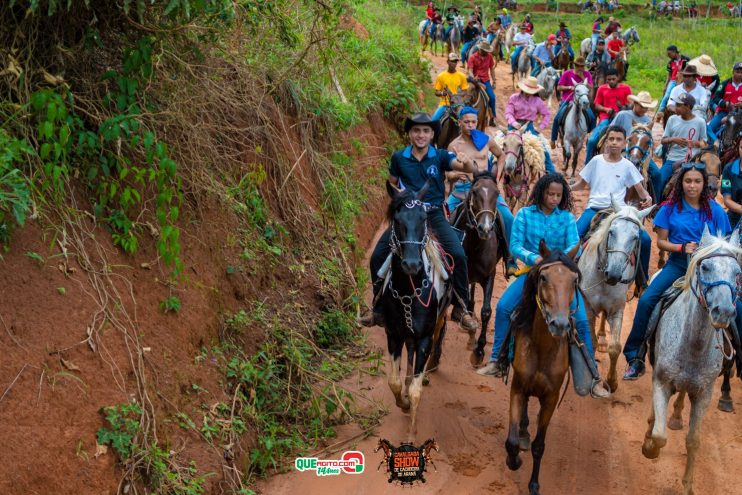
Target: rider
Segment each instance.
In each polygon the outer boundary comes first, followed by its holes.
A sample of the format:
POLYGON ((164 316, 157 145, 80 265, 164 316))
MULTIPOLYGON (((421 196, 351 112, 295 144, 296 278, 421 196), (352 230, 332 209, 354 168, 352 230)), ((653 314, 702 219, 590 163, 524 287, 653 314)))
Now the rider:
MULTIPOLYGON (((560 124, 569 104, 574 98, 574 90, 576 85, 581 84, 591 88, 593 84, 592 76, 589 72, 585 70, 585 61, 583 57, 579 57, 574 62, 575 70, 569 69, 564 71, 557 84, 557 91, 562 92, 562 98, 558 109, 552 124, 550 145, 552 149, 556 149, 556 141, 560 124)), ((588 106, 586 114, 587 128, 585 132, 590 132, 595 126, 595 116, 592 110, 588 106)))
MULTIPOLYGON (((565 179, 561 175, 550 173, 540 178, 534 187, 529 200, 529 205, 519 210, 515 218, 511 238, 511 247, 513 254, 530 268, 542 261, 539 255, 539 242, 545 241, 549 249, 559 249, 567 253, 579 243, 574 217, 571 212, 573 207, 571 194, 565 179)), ((502 368, 497 359, 508 332, 511 315, 520 302, 527 275, 524 273, 517 277, 507 288, 497 304, 494 327, 495 333, 491 356, 488 364, 478 370, 477 374, 502 376, 502 368)), ((590 356, 594 358, 590 328, 582 297, 576 294, 572 304, 575 310, 574 316, 576 329, 590 356)), ((593 387, 593 395, 597 397, 606 397, 610 394, 603 388, 599 380, 593 387)))
POLYGON ((693 114, 692 109, 696 103, 692 93, 682 93, 675 103, 675 114, 668 119, 664 132, 661 144, 667 146, 661 171, 661 181, 656 193, 660 198, 665 187, 674 172, 673 167, 674 162, 687 161, 693 158, 706 144, 707 137, 705 120, 693 114))
POLYGON ((488 98, 489 107, 491 111, 493 124, 496 117, 496 98, 492 84, 495 80, 495 70, 496 62, 492 54, 493 48, 490 44, 485 41, 481 41, 478 45, 477 51, 473 53, 467 65, 468 70, 470 77, 483 85, 488 98))
MULTIPOLYGON (((742 155, 742 136, 739 136, 733 146, 722 157, 722 164, 724 166, 721 183, 721 190, 724 200, 724 205, 727 207, 729 220, 732 226, 737 226, 742 216, 742 171, 740 167, 742 155)), ((742 327, 738 325, 738 331, 742 327)))
POLYGON ((572 35, 570 31, 564 22, 559 22, 559 30, 555 34, 557 41, 555 52, 557 53, 561 50, 562 44, 565 41, 569 43, 568 48, 569 55, 571 62, 574 58, 574 51, 571 45, 572 35))
POLYGON ((732 230, 729 221, 723 208, 712 198, 708 188, 708 177, 703 163, 685 163, 681 166, 681 172, 667 201, 659 210, 654 220, 658 248, 670 253, 668 260, 664 267, 654 278, 638 302, 632 328, 623 350, 628 364, 623 380, 634 380, 644 374, 645 365, 639 351, 645 336, 650 316, 663 293, 680 277, 686 274, 690 254, 695 252, 701 239, 705 224, 714 235, 719 231, 726 235, 732 230))
POLYGON ((450 102, 450 97, 460 91, 468 89, 468 84, 466 75, 456 70, 457 65, 460 59, 457 53, 451 52, 448 56, 448 69, 438 75, 434 85, 435 95, 440 98, 439 105, 433 115, 433 120, 439 121, 450 102))
POLYGON ((530 14, 526 14, 522 23, 522 24, 526 26, 526 32, 529 34, 533 35, 534 27, 533 23, 531 22, 531 18, 530 14))
POLYGON ((733 76, 720 84, 712 100, 716 105, 716 114, 709 124, 709 126, 713 132, 718 134, 723 120, 733 108, 742 108, 742 62, 736 62, 733 68, 733 76))
POLYGON ((532 68, 531 75, 535 77, 539 74, 544 67, 552 67, 553 61, 555 55, 554 46, 556 43, 556 36, 553 34, 549 34, 546 40, 536 46, 532 54, 532 68))
POLYGON ((618 76, 615 69, 609 69, 605 72, 606 76, 606 83, 602 85, 597 89, 594 101, 594 107, 598 113, 598 123, 596 127, 592 132, 587 142, 585 164, 589 161, 595 153, 595 149, 600 138, 602 130, 610 124, 610 119, 620 110, 619 107, 627 105, 628 97, 631 93, 631 88, 626 84, 618 82, 618 76))
POLYGON ((476 42, 481 32, 479 26, 476 22, 474 16, 470 17, 466 27, 464 29, 462 38, 463 40, 463 45, 461 49, 461 58, 466 65, 467 59, 467 53, 472 44, 476 42))
POLYGON ((508 29, 509 27, 512 23, 512 18, 508 12, 508 8, 503 8, 500 17, 502 25, 503 28, 508 29))
MULTIPOLYGON (((404 127, 409 139, 410 145, 392 155, 389 170, 388 183, 397 188, 406 187, 419 192, 428 181, 430 186, 423 200, 428 206, 428 223, 444 251, 453 258, 454 271, 452 277, 455 302, 461 307, 466 308, 469 298, 467 259, 458 236, 447 220, 442 207, 445 191, 445 173, 452 170, 474 173, 477 169, 471 158, 463 152, 459 152, 457 157, 445 150, 438 150, 431 144, 439 128, 439 122, 432 120, 427 113, 417 113, 406 119, 404 127)), ((378 296, 383 284, 383 280, 378 273, 390 254, 391 228, 388 228, 380 238, 371 256, 370 265, 375 304, 371 316, 363 319, 362 323, 367 326, 375 325, 384 326, 384 320, 380 309, 378 296)), ((476 321, 464 308, 461 320, 462 329, 472 332, 479 328, 476 321)))
POLYGON ((601 36, 602 27, 601 26, 604 21, 603 17, 599 15, 595 20, 592 27, 591 44, 591 50, 593 51, 596 49, 597 43, 601 36))
MULTIPOLYGON (((550 117, 550 110, 538 94, 543 88, 534 77, 530 76, 524 80, 517 83, 521 92, 511 95, 506 106, 505 113, 509 131, 514 129, 521 130, 525 125, 525 131, 537 136, 539 134, 534 125, 536 120, 540 115, 541 119, 539 126, 541 130, 546 129, 549 123, 550 117)), ((545 168, 547 172, 556 172, 548 149, 544 146, 545 164, 545 168)))
POLYGON ((706 114, 709 101, 708 94, 705 88, 697 82, 698 72, 695 65, 687 64, 685 68, 680 72, 683 78, 683 83, 675 87, 672 91, 669 98, 667 108, 671 112, 675 113, 675 105, 680 95, 689 94, 693 96, 695 101, 695 105, 693 109, 694 114, 705 121, 706 114))
MULTIPOLYGON (((496 177, 498 169, 498 161, 503 155, 501 148, 487 134, 476 129, 478 118, 478 111, 471 107, 463 107, 459 113, 460 135, 450 143, 448 149, 453 152, 464 152, 475 162, 478 172, 487 172, 496 177)), ((449 211, 453 212, 462 201, 452 193, 456 192, 464 196, 471 188, 472 175, 462 172, 447 172, 447 179, 453 183, 447 202, 449 211)), ((513 214, 505 203, 502 194, 497 199, 497 212, 501 219, 504 227, 504 236, 507 244, 510 238, 513 220, 513 214)), ((514 275, 518 268, 508 250, 504 250, 508 253, 506 257, 507 277, 514 275)))
POLYGON ((607 50, 613 62, 620 56, 624 61, 624 75, 628 74, 628 62, 625 53, 626 45, 623 39, 619 36, 620 28, 611 33, 606 44, 607 50))
POLYGON ((606 44, 605 40, 601 38, 597 42, 595 50, 589 54, 586 60, 588 66, 588 70, 593 71, 596 73, 605 73, 609 68, 611 61, 610 55, 608 53, 605 49, 606 44))
MULTIPOLYGON (((610 207, 614 201, 624 207, 624 200, 628 189, 633 187, 641 199, 639 208, 648 208, 652 203, 652 199, 642 183, 643 177, 637 168, 626 158, 622 156, 626 143, 626 133, 624 128, 616 125, 612 125, 607 128, 605 142, 605 152, 601 155, 594 156, 586 166, 580 171, 578 180, 571 186, 572 191, 578 191, 589 185, 590 193, 586 208, 576 223, 579 237, 583 239, 590 229, 592 219, 599 211, 610 207)), ((648 280, 651 248, 651 240, 647 232, 642 228, 640 255, 640 259, 644 275, 648 280)))
POLYGON ((622 29, 621 28, 621 24, 612 16, 610 16, 609 19, 608 23, 605 29, 605 36, 606 38, 611 35, 614 31, 622 29))
POLYGON ((661 120, 671 92, 677 85, 678 74, 683 70, 690 59, 686 55, 681 55, 677 46, 673 44, 668 46, 666 50, 667 57, 670 59, 666 68, 668 73, 665 85, 665 91, 658 110, 657 120, 661 120))
POLYGON ((444 33, 444 38, 448 39, 450 32, 453 28, 457 26, 459 11, 457 7, 453 6, 449 6, 446 11, 446 27, 444 33))
POLYGON ((522 50, 527 49, 528 45, 532 42, 532 36, 526 32, 526 29, 524 25, 519 25, 519 32, 514 36, 513 41, 513 45, 516 47, 511 56, 511 65, 513 75, 517 72, 517 65, 520 54, 522 50))

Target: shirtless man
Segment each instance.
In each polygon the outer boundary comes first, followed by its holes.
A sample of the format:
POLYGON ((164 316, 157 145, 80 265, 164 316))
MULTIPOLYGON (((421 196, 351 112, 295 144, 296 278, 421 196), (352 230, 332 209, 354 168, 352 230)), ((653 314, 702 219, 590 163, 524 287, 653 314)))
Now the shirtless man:
MULTIPOLYGON (((471 107, 463 107, 459 114, 460 135, 449 144, 448 150, 456 154, 464 154, 472 159, 479 172, 489 172, 499 179, 498 175, 498 164, 504 155, 501 149, 489 135, 476 129, 478 120, 478 111, 471 107)), ((457 192, 463 197, 471 188, 472 175, 464 172, 451 171, 446 173, 448 182, 452 184, 450 193, 447 200, 449 211, 452 212, 462 202, 452 193, 457 192)), ((514 216, 505 203, 501 194, 497 201, 497 210, 504 226, 506 245, 509 240, 514 216)), ((518 269, 508 249, 506 257, 507 277, 514 275, 518 269)))

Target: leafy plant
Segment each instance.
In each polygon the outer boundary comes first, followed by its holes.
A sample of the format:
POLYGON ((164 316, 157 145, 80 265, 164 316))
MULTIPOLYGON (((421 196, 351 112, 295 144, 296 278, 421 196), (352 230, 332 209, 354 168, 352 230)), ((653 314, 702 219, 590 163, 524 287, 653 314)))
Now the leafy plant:
POLYGON ((170 312, 174 313, 178 313, 181 309, 181 300, 176 296, 172 295, 163 300, 160 304, 160 308, 163 312, 168 313, 170 312))
POLYGON ((24 226, 27 212, 30 208, 31 201, 29 184, 21 171, 15 165, 23 160, 28 156, 32 156, 36 153, 25 140, 11 138, 4 129, 0 128, 0 245, 6 246, 10 240, 10 236, 14 226, 24 226))
POLYGON ((99 429, 96 436, 98 444, 103 445, 110 445, 116 452, 123 463, 132 456, 133 450, 134 440, 140 428, 140 419, 143 412, 140 406, 135 403, 125 403, 103 408, 103 411, 110 428, 103 428, 99 429))

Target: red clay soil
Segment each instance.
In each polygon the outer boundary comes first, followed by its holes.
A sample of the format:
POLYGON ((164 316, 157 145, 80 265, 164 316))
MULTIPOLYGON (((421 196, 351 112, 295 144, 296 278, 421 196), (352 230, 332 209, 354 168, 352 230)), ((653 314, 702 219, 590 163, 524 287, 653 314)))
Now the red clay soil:
MULTIPOLYGON (((128 353, 120 332, 108 324, 100 333, 98 352, 93 352, 84 341, 98 304, 85 274, 71 252, 66 273, 58 268, 64 261, 55 238, 37 222, 29 221, 26 227, 17 230, 0 266, 0 424, 0 438, 4 439, 0 465, 0 494, 41 495, 115 494, 122 474, 112 450, 95 458, 97 430, 106 425, 100 408, 132 400, 136 388, 128 353), (46 262, 37 262, 26 254, 39 253, 46 262)), ((156 407, 158 420, 157 436, 161 448, 174 451, 185 466, 195 460, 199 474, 210 473, 206 493, 227 493, 222 471, 223 452, 208 445, 197 433, 180 429, 174 416, 181 410, 198 422, 203 415, 202 404, 208 406, 231 399, 222 391, 223 377, 214 360, 194 361, 202 347, 218 344, 222 313, 251 308, 247 304, 258 296, 269 303, 283 300, 290 289, 299 289, 300 297, 315 302, 320 287, 311 277, 297 281, 282 264, 253 273, 227 273, 227 266, 240 266, 240 248, 232 241, 238 225, 229 208, 208 198, 189 198, 193 203, 185 206, 181 240, 184 278, 172 292, 182 303, 181 313, 164 315, 158 304, 172 293, 164 281, 166 271, 159 268, 153 239, 144 239, 136 256, 127 256, 111 245, 109 233, 90 225, 117 279, 124 306, 136 322, 136 331, 143 347, 151 398, 156 407)), ((347 136, 357 138, 364 146, 356 147, 345 141, 345 151, 356 159, 355 165, 364 176, 377 176, 391 127, 376 115, 347 136)), ((370 193, 366 208, 372 215, 366 225, 378 225, 381 194, 370 193)), ((373 229, 358 229, 362 253, 373 236, 373 229)), ((262 339, 262 329, 254 328, 247 351, 262 339)))
MULTIPOLYGON (((683 431, 669 431, 668 443, 657 460, 643 458, 641 448, 651 404, 651 371, 635 382, 619 381, 619 388, 609 400, 579 398, 570 387, 560 408, 555 412, 547 437, 540 478, 542 494, 615 494, 638 493, 672 495, 683 493, 681 481, 685 464, 685 435, 687 431, 688 407, 684 413, 685 427, 683 431)), ((457 494, 495 493, 500 494, 527 494, 532 463, 530 452, 523 452, 523 467, 512 473, 505 465, 505 442, 508 422, 509 388, 501 380, 477 375, 470 365, 466 337, 455 324, 449 323, 441 366, 423 392, 419 417, 418 443, 432 437, 440 444, 440 453, 431 453, 438 471, 429 470, 426 483, 410 489, 416 493, 457 494)), ((384 355, 383 374, 374 377, 362 372, 349 378, 346 383, 373 400, 379 401, 389 412, 368 438, 359 440, 360 427, 349 426, 340 431, 337 447, 318 456, 325 459, 338 459, 344 450, 359 450, 365 454, 365 469, 362 474, 318 477, 311 471, 292 471, 260 483, 258 492, 265 495, 394 494, 403 491, 399 485, 389 484, 383 467, 377 471, 382 452, 374 453, 379 437, 397 444, 406 439, 409 416, 396 407, 386 381, 389 362, 383 328, 371 328, 366 336, 384 355)), ((742 419, 742 388, 739 380, 734 378, 732 395, 737 413, 723 413, 716 409, 720 380, 715 385, 715 393, 703 423, 701 447, 695 470, 695 493, 733 493, 741 478, 735 468, 742 462, 742 419)), ((512 92, 508 67, 501 65, 497 68, 498 115, 503 116, 505 100, 512 92)), ((622 338, 624 342, 637 306, 634 300, 628 303, 624 316, 622 338)), ((506 286, 501 271, 497 276, 493 299, 493 308, 506 286)), ((578 192, 576 210, 582 212, 587 198, 585 192, 578 192)), ((532 399, 529 408, 533 435, 537 402, 532 399)), ((598 354, 600 371, 606 376, 607 354, 598 354)), ((440 57, 432 57, 439 71, 444 69, 444 60, 440 57)), ((558 167, 561 163, 561 149, 553 154, 558 167)), ((650 266, 655 270, 657 258, 655 249, 650 266)), ((493 339, 490 325, 487 351, 493 339)), ((478 291, 477 308, 481 307, 481 295, 478 291)), ((621 357, 619 364, 621 373, 625 363, 621 357)))

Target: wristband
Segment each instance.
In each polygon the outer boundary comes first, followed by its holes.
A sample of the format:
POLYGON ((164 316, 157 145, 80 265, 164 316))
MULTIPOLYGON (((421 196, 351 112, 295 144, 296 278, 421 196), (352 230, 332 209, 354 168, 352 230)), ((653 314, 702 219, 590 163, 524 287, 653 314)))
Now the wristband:
POLYGON ((686 243, 682 243, 681 246, 680 252, 683 254, 686 254, 686 243))

